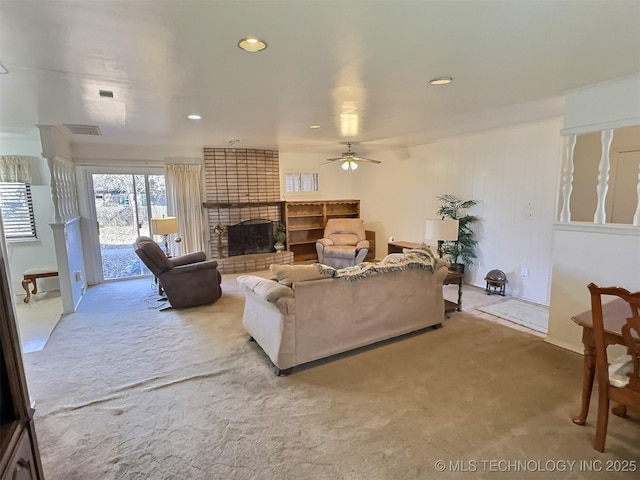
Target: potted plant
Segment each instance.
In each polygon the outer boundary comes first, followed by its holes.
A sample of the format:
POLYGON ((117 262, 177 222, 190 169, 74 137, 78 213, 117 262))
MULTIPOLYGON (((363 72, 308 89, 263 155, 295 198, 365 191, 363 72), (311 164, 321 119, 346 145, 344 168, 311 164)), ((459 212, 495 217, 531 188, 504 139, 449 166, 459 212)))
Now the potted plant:
POLYGON ((451 269, 455 271, 464 272, 465 265, 470 265, 474 264, 477 258, 476 248, 478 243, 471 226, 476 222, 480 220, 477 216, 468 214, 467 209, 476 205, 478 201, 473 199, 469 200, 462 200, 451 194, 445 194, 437 197, 441 204, 437 213, 442 218, 446 218, 458 220, 458 241, 445 241, 442 247, 442 252, 451 263, 451 269))
POLYGON ((276 243, 275 243, 274 247, 278 252, 283 251, 285 247, 286 235, 286 227, 284 223, 278 222, 276 229, 275 235, 275 239, 276 243))

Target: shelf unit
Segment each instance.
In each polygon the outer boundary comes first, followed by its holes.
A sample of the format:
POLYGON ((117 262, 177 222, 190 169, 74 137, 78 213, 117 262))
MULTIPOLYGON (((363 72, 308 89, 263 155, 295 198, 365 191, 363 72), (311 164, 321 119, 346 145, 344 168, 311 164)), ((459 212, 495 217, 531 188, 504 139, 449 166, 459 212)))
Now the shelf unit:
POLYGON ((360 200, 330 200, 328 201, 301 201, 285 202, 285 220, 287 235, 287 248, 294 253, 294 262, 317 260, 317 254, 315 245, 316 241, 322 237, 327 220, 333 218, 360 218, 360 200))

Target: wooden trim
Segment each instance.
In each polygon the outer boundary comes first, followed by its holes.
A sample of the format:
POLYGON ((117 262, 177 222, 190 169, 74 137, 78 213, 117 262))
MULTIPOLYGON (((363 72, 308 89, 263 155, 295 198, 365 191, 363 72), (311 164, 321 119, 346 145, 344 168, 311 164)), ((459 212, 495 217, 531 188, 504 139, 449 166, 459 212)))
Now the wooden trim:
POLYGON ((239 208, 248 207, 271 206, 281 206, 286 202, 282 201, 270 201, 268 202, 254 202, 232 203, 227 203, 203 202, 203 208, 239 208))

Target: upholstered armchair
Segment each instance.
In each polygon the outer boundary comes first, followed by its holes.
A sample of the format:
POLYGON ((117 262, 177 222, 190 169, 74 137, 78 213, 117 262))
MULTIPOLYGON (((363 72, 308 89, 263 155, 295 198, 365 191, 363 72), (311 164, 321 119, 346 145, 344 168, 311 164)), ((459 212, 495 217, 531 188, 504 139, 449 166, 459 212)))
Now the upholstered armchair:
POLYGON ((335 268, 342 268, 359 264, 364 261, 369 249, 369 242, 366 237, 363 221, 360 219, 329 219, 325 227, 323 237, 316 242, 316 247, 319 263, 329 265, 335 268))
POLYGON ((149 269, 158 279, 172 308, 184 308, 213 303, 221 296, 221 275, 217 268, 218 263, 214 260, 206 260, 205 252, 196 252, 172 258, 167 257, 159 245, 151 237, 140 236, 136 241, 134 245, 135 252, 149 269))

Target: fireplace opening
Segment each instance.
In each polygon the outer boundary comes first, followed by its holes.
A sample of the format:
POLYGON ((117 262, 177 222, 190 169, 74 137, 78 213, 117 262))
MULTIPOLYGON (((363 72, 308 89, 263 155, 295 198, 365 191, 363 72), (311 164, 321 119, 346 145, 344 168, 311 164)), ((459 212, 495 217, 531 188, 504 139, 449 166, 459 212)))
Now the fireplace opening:
POLYGON ((237 224, 228 226, 228 242, 229 256, 245 255, 249 254, 274 252, 274 236, 275 222, 264 219, 251 219, 237 224))

